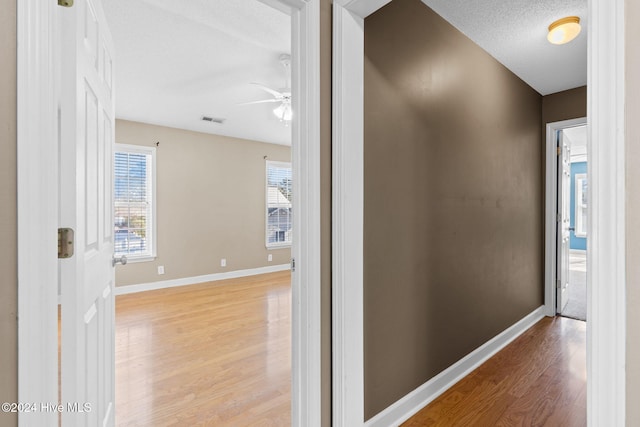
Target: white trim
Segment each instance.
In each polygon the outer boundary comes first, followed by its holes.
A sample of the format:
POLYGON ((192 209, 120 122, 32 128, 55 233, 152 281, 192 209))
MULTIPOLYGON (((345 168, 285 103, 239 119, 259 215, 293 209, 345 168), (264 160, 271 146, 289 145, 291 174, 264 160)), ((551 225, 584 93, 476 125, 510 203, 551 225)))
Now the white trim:
MULTIPOLYGON (((589 425, 623 426, 625 414, 625 363, 626 321, 624 222, 625 209, 624 96, 624 0, 589 0, 588 107, 589 196, 588 255, 589 268, 587 317, 588 421, 589 425)), ((333 426, 357 427, 363 425, 363 364, 362 343, 363 335, 362 304, 362 199, 363 195, 362 156, 363 71, 359 64, 363 56, 363 19, 385 4, 386 0, 334 0, 333 116, 333 314, 333 426)), ((549 278, 545 276, 545 294, 548 293, 549 278)), ((553 297, 546 295, 546 308, 553 297)), ((549 232, 545 228, 545 240, 549 232)))
POLYGON ((546 165, 545 188, 545 270, 544 274, 545 280, 545 304, 547 316, 556 316, 556 281, 557 277, 556 262, 557 251, 556 244, 556 232, 557 204, 557 182, 558 178, 557 171, 557 149, 556 132, 563 129, 585 125, 587 122, 587 117, 579 118, 549 123, 546 124, 546 134, 545 157, 546 165))
POLYGON ((250 269, 238 270, 220 273, 215 273, 204 275, 153 282, 122 286, 116 286, 114 291, 116 296, 141 292, 185 286, 215 281, 245 277, 282 271, 290 269, 290 264, 277 265, 250 269))
POLYGON ((545 307, 541 306, 531 313, 463 358, 393 404, 366 422, 365 427, 381 427, 398 426, 404 422, 486 361, 514 340, 539 321, 545 317, 545 307))
POLYGON ((589 15, 590 20, 587 93, 589 122, 588 127, 587 150, 589 161, 587 166, 589 214, 587 228, 587 263, 589 271, 587 278, 587 376, 587 422, 594 426, 624 426, 626 413, 625 364, 626 351, 625 190, 625 18, 624 14, 625 0, 589 0, 589 15))
MULTIPOLYGON (((320 427, 322 420, 321 391, 322 387, 321 306, 321 268, 320 139, 320 0, 295 0, 298 9, 292 11, 292 106, 298 120, 292 120, 292 143, 293 189, 294 193, 293 206, 294 222, 291 255, 296 261, 296 267, 292 274, 292 404, 291 425, 303 427, 320 427)), ((286 0, 290 5, 294 0, 286 0)))
MULTIPOLYGON (((54 79, 56 68, 53 60, 56 49, 54 43, 56 8, 55 2, 43 2, 39 0, 22 0, 17 3, 17 123, 18 249, 18 402, 58 402, 57 279, 57 217, 50 213, 58 211, 58 167, 57 114, 54 79), (42 325, 50 325, 52 329, 45 331, 42 325)), ((18 414, 18 426, 57 425, 57 414, 43 411, 18 414)))
POLYGON ((363 322, 363 160, 363 83, 364 61, 364 17, 353 13, 334 1, 333 8, 333 66, 332 193, 332 353, 333 427, 360 427, 364 421, 363 322))
POLYGON ((587 160, 587 156, 586 154, 583 154, 579 155, 575 155, 577 156, 572 155, 570 161, 570 163, 586 162, 587 160))
MULTIPOLYGON (((18 142, 18 263, 19 323, 18 364, 19 400, 23 402, 44 402, 57 401, 58 382, 57 369, 57 282, 56 236, 58 204, 57 199, 57 145, 55 127, 57 116, 54 93, 57 86, 54 79, 54 64, 55 38, 52 28, 55 24, 56 3, 37 0, 20 0, 18 4, 18 142)), ((292 81, 293 105, 298 113, 292 124, 293 142, 294 184, 302 195, 293 205, 296 212, 292 253, 298 262, 292 278, 292 426, 319 426, 321 422, 321 310, 320 165, 320 53, 320 0, 262 0, 292 15, 292 81)), ((55 413, 20 414, 19 425, 53 425, 57 422, 55 413)))

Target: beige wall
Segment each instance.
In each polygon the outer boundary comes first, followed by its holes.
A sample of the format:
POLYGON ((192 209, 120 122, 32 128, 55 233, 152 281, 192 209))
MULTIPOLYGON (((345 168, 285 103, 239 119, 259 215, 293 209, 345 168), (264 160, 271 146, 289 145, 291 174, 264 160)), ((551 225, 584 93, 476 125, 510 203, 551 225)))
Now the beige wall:
POLYGON ((116 120, 116 143, 152 146, 160 142, 156 150, 157 192, 157 258, 151 262, 130 263, 116 268, 116 286, 135 284, 182 278, 290 263, 290 248, 266 250, 265 241, 265 159, 277 161, 291 161, 290 147, 121 120, 116 120), (156 268, 161 265, 165 267, 165 275, 158 275, 156 268), (219 261, 226 258, 227 266, 222 268, 219 261), (273 261, 267 262, 267 254, 273 254, 273 261))
MULTIPOLYGON (((0 270, 2 274, 0 285, 0 345, 0 402, 17 402, 17 253, 16 180, 16 7, 16 1, 5 1, 0 15, 0 218, 0 235, 3 239, 0 243, 0 270)), ((17 414, 0 413, 0 425, 5 426, 17 425, 17 414)))
POLYGON ((543 304, 541 150, 541 96, 418 0, 394 1, 365 20, 365 212, 364 217, 365 415, 368 419, 448 367, 543 304))
POLYGON ((640 54, 637 43, 640 38, 640 27, 636 24, 640 16, 640 3, 635 0, 626 0, 626 7, 626 130, 626 187, 627 191, 626 220, 627 247, 626 252, 627 275, 626 279, 627 289, 627 354, 626 358, 627 374, 627 390, 626 397, 627 419, 626 426, 640 426, 640 357, 640 191, 638 190, 640 181, 640 169, 637 164, 640 159, 640 128, 638 124, 640 116, 640 54))

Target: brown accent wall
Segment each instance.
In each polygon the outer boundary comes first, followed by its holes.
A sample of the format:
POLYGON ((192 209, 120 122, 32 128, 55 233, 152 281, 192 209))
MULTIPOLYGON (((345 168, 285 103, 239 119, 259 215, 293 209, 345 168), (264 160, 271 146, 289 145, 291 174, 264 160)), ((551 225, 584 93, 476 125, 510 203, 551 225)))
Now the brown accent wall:
POLYGON ((587 113, 587 90, 586 86, 576 88, 544 96, 542 99, 542 113, 543 133, 546 132, 546 124, 553 122, 577 118, 586 117, 587 113))
POLYGON ((369 419, 543 304, 541 152, 540 148, 541 96, 419 0, 395 0, 365 20, 365 202, 364 225, 365 419, 369 419))
POLYGON ((291 161, 291 147, 121 120, 116 120, 116 143, 152 146, 160 142, 156 151, 157 257, 154 261, 127 264, 116 268, 116 286, 144 283, 285 264, 290 261, 290 248, 267 249, 265 245, 265 187, 266 183, 265 160, 291 161), (165 275, 157 275, 158 265, 165 266, 165 275), (220 258, 225 258, 228 266, 220 267, 220 258), (273 261, 267 262, 268 253, 273 255, 273 261))
POLYGON ((625 7, 626 71, 626 129, 626 233, 627 237, 626 244, 627 326, 627 342, 626 365, 627 369, 626 388, 626 426, 640 426, 640 358, 640 288, 640 192, 637 187, 640 182, 640 169, 637 164, 640 159, 640 128, 637 123, 640 116, 640 54, 636 41, 640 39, 640 27, 636 24, 640 16, 640 3, 634 0, 627 0, 625 7))
POLYGON ((332 400, 331 344, 332 340, 331 333, 331 232, 331 217, 332 213, 331 200, 332 195, 331 182, 332 171, 331 166, 331 138, 332 130, 331 126, 332 108, 331 104, 332 42, 332 0, 320 0, 320 80, 321 106, 320 110, 321 178, 321 309, 321 334, 322 338, 321 349, 321 379, 322 383, 321 398, 322 413, 321 426, 326 427, 331 426, 332 418, 331 406, 332 400))
MULTIPOLYGON (((2 275, 0 282, 0 362, 0 402, 17 402, 17 250, 16 145, 16 1, 5 1, 0 15, 0 219, 0 271, 2 275)), ((5 426, 17 425, 17 414, 0 413, 0 425, 5 426)))

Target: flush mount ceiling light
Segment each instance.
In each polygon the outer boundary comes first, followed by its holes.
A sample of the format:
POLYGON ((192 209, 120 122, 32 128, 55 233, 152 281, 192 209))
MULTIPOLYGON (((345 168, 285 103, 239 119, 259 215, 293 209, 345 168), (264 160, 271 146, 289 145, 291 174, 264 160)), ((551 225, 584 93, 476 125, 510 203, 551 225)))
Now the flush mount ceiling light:
POLYGON ((550 43, 558 45, 567 43, 573 40, 581 32, 580 18, 576 16, 570 16, 558 20, 549 25, 548 30, 549 30, 547 38, 550 43))

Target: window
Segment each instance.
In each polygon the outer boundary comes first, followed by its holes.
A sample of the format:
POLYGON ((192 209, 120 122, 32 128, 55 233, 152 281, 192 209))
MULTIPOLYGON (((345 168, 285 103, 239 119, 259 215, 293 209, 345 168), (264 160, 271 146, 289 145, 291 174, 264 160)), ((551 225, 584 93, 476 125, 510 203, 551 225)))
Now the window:
POLYGON ((586 237, 587 233, 587 174, 575 174, 575 237, 586 237))
POLYGON ((115 144, 114 157, 114 251, 117 256, 126 255, 130 260, 137 261, 152 259, 155 255, 155 148, 131 145, 115 144))
POLYGON ((277 247, 290 246, 292 241, 292 174, 291 163, 284 162, 266 161, 266 247, 277 247))

